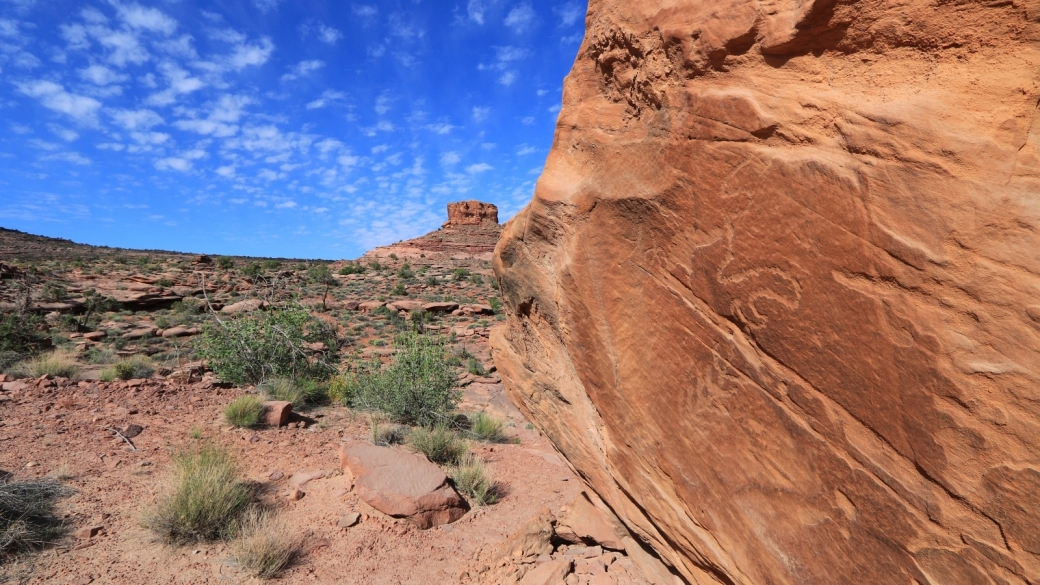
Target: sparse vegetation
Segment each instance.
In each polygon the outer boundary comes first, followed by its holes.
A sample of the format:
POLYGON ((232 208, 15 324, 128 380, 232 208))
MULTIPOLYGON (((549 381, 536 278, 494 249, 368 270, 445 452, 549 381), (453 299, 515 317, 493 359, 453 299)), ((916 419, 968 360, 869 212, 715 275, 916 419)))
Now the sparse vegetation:
POLYGON ((446 423, 461 398, 461 392, 457 389, 458 376, 446 357, 442 340, 412 332, 395 337, 396 352, 391 363, 384 369, 378 361, 356 364, 354 371, 346 375, 342 394, 347 404, 359 408, 386 412, 398 422, 428 427, 446 423))
POLYGON ((467 498, 474 506, 486 506, 496 503, 500 497, 492 477, 483 460, 473 454, 467 454, 454 465, 449 468, 448 473, 457 490, 467 498))
POLYGON ((231 269, 236 265, 233 259, 227 256, 220 256, 216 258, 216 264, 218 268, 225 270, 231 269))
POLYGON ((233 561, 254 576, 266 579, 274 576, 289 565, 300 552, 302 541, 299 537, 294 535, 287 523, 273 512, 253 508, 244 514, 240 523, 239 536, 230 545, 233 561))
POLYGON ((143 524, 165 542, 179 544, 227 538, 234 532, 239 517, 249 502, 252 495, 247 486, 240 482, 237 462, 225 449, 211 444, 205 444, 180 451, 173 457, 174 471, 167 492, 144 518, 143 524))
POLYGON ((286 401, 294 404, 295 407, 304 403, 304 393, 296 384, 293 380, 284 378, 274 378, 262 382, 257 388, 258 392, 268 400, 286 401))
POLYGON ((154 374, 155 367, 151 360, 144 356, 132 356, 132 357, 119 361, 110 367, 103 370, 100 376, 103 381, 111 381, 115 379, 130 380, 130 379, 149 378, 154 374))
POLYGON ((9 477, 0 477, 0 564, 3 564, 5 556, 15 553, 45 546, 61 538, 67 528, 55 514, 55 506, 58 500, 72 494, 72 490, 54 479, 40 479, 17 481, 11 481, 9 477))
POLYGON ((224 417, 226 422, 233 426, 244 428, 252 427, 257 425, 263 415, 264 411, 263 401, 255 395, 243 395, 238 398, 227 405, 224 410, 224 417))
POLYGON ((81 369, 74 355, 66 351, 60 350, 55 351, 22 361, 14 366, 12 372, 15 376, 26 377, 38 377, 46 375, 75 379, 78 375, 81 369))
POLYGON ((454 464, 460 461, 467 450, 465 442, 458 437, 456 433, 445 425, 440 425, 431 429, 421 428, 413 429, 408 438, 408 443, 414 450, 423 454, 432 462, 443 464, 454 464))
POLYGON ((470 431, 473 437, 481 441, 488 442, 504 442, 507 440, 503 432, 503 422, 483 412, 479 412, 469 418, 471 426, 470 431))
POLYGON ((195 344, 198 355, 209 361, 210 366, 223 381, 239 384, 249 383, 258 384, 271 377, 325 379, 335 371, 334 367, 324 359, 309 361, 303 344, 321 341, 329 348, 336 348, 336 335, 325 322, 313 317, 301 307, 289 307, 256 312, 225 320, 214 320, 206 323, 195 344))

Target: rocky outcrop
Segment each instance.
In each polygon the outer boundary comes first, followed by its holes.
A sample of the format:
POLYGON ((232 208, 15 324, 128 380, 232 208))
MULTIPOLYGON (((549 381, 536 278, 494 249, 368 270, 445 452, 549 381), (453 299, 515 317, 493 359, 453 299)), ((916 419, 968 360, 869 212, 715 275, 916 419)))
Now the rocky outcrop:
POLYGON ((551 439, 609 507, 688 582, 748 584, 900 583, 1023 583, 1040 581, 1040 208, 1040 120, 1037 116, 1038 13, 1032 3, 926 3, 723 0, 719 2, 594 0, 590 5, 587 34, 566 86, 555 141, 531 204, 506 226, 494 260, 509 314, 506 327, 491 334, 496 364, 514 401, 551 439))
POLYGON ((447 204, 448 214, 448 220, 442 227, 447 228, 467 225, 498 224, 498 208, 493 204, 473 200, 451 203, 447 204))
POLYGON ((410 259, 426 258, 430 260, 443 261, 453 259, 467 259, 490 260, 492 253, 501 233, 501 227, 498 223, 498 211, 496 205, 475 201, 448 203, 448 220, 440 229, 416 238, 367 251, 364 258, 383 259, 393 255, 399 258, 410 259))

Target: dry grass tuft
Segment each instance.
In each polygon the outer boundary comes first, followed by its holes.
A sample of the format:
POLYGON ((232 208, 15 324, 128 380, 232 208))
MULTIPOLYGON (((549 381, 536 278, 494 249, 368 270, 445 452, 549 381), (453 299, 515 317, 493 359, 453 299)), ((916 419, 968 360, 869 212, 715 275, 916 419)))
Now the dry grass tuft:
POLYGON ((422 453, 432 462, 443 464, 454 464, 460 461, 467 450, 467 444, 457 436, 455 432, 443 426, 439 426, 432 429, 420 428, 413 429, 408 438, 409 445, 416 451, 422 453))
POLYGON ((499 494, 491 474, 482 459, 472 454, 468 454, 455 465, 449 468, 448 473, 457 490, 469 499, 471 503, 480 506, 492 505, 499 500, 499 494))
POLYGON ((174 455, 174 472, 168 492, 144 518, 143 525, 158 535, 163 541, 176 544, 211 540, 229 536, 234 530, 237 519, 251 499, 251 493, 247 486, 240 482, 238 466, 232 455, 222 448, 211 444, 205 444, 192 448, 186 449, 174 455))
POLYGON ((46 375, 71 379, 77 378, 81 369, 75 355, 63 350, 57 350, 18 363, 12 369, 13 375, 24 377, 38 377, 46 375))
POLYGON ((299 537, 293 534, 285 521, 271 512, 256 509, 252 509, 244 515, 240 525, 239 537, 230 544, 233 554, 233 561, 256 577, 263 578, 270 578, 289 565, 300 552, 302 541, 299 537))
POLYGON ((74 492, 54 479, 31 480, 12 482, 5 478, 0 480, 0 563, 2 563, 2 555, 44 546, 60 538, 65 532, 65 526, 55 515, 54 510, 57 500, 74 492))
POLYGON ((503 422, 483 412, 480 412, 470 417, 471 426, 470 433, 477 439, 481 441, 495 443, 507 442, 507 438, 503 433, 503 422))
POLYGON ((256 426, 260 421, 264 413, 264 408, 262 400, 256 396, 252 395, 243 395, 227 405, 224 410, 224 416, 227 423, 234 426, 246 428, 256 426))

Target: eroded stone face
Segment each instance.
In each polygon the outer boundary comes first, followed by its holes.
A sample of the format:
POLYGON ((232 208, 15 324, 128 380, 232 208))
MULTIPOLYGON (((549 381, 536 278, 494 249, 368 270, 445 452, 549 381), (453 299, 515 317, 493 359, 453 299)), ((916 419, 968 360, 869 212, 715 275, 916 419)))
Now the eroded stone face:
POLYGON ((447 204, 448 214, 448 221, 444 227, 468 225, 480 225, 486 223, 498 224, 498 212, 497 207, 493 204, 473 200, 451 203, 447 204))
POLYGON ((492 334, 496 364, 515 402, 543 429, 612 509, 690 582, 775 583, 1022 583, 1040 578, 1040 392, 1040 136, 1036 15, 1019 6, 796 2, 641 2, 606 0, 591 3, 586 39, 567 82, 555 142, 531 204, 506 226, 494 260, 510 315, 506 327, 492 334))

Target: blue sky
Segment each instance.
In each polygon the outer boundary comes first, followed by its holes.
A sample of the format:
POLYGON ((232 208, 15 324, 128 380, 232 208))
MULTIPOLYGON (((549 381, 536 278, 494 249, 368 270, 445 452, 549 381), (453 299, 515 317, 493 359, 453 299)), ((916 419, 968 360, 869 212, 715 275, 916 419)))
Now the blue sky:
POLYGON ((498 204, 503 221, 529 201, 552 139, 563 84, 584 34, 585 3, 497 0, 344 2, 308 0, 124 1, 0 0, 0 226, 99 245, 280 257, 353 258, 369 248, 426 233, 444 222, 446 202, 473 198, 498 204))

